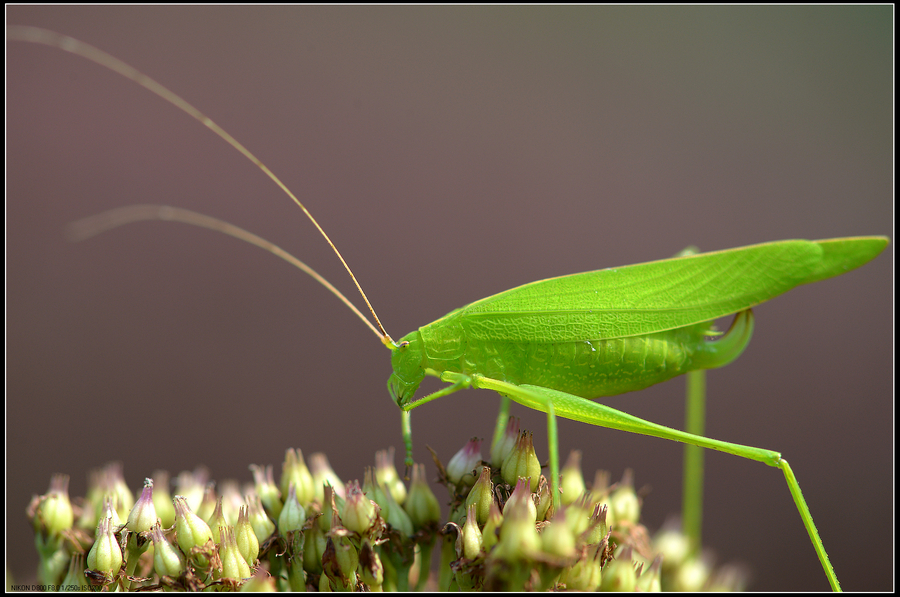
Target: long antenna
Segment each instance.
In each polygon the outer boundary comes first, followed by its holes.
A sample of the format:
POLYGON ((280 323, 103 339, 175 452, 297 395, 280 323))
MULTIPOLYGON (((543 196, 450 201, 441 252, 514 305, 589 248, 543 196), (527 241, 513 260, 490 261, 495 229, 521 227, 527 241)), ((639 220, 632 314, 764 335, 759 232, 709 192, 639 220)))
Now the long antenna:
POLYGON ((290 263, 310 276, 325 287, 349 308, 381 339, 382 334, 344 295, 321 275, 305 263, 274 244, 248 231, 229 223, 207 215, 176 207, 157 205, 131 205, 102 212, 70 223, 67 227, 67 235, 71 241, 82 241, 109 230, 133 222, 149 220, 172 221, 193 225, 221 232, 259 247, 290 263))
MULTIPOLYGON (((387 333, 361 286, 340 252, 321 226, 304 205, 279 178, 250 151, 206 115, 178 95, 128 64, 97 48, 73 38, 45 29, 27 26, 7 26, 7 40, 38 43, 58 48, 82 57, 122 75, 140 85, 174 105, 210 129, 253 163, 287 194, 302 210, 327 242, 346 269, 376 322, 382 342, 391 349, 397 346, 387 333)), ((346 303, 350 304, 347 299, 316 273, 304 265, 298 266, 324 284, 346 303)), ((228 232, 220 226, 206 226, 232 235, 262 247, 267 248, 245 236, 228 232)), ((273 252, 283 258, 288 255, 270 243, 247 232, 246 234, 274 247, 283 253, 273 252)), ((235 230, 245 231, 226 223, 215 220, 235 230)))

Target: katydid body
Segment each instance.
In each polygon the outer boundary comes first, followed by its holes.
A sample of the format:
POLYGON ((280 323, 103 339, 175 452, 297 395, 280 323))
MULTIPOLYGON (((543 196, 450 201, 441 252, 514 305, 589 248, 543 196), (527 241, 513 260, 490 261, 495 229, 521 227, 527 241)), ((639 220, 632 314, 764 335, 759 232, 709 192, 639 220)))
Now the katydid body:
MULTIPOLYGON (((389 388, 403 412, 404 436, 410 449, 409 410, 466 387, 491 389, 524 405, 547 413, 552 486, 559 485, 555 416, 715 449, 756 460, 781 468, 832 587, 839 588, 791 469, 777 452, 718 441, 660 426, 596 403, 591 399, 640 389, 693 370, 720 367, 740 355, 752 335, 753 317, 750 308, 797 286, 838 275, 866 263, 882 251, 889 241, 881 236, 814 241, 783 241, 574 275, 531 283, 475 302, 417 330, 395 343, 376 319, 377 326, 369 325, 393 353, 389 388), (716 341, 709 341, 711 319, 738 313, 727 336, 716 341), (416 388, 427 374, 453 384, 419 400, 415 399, 416 388)), ((8 39, 48 44, 81 55, 128 77, 190 114, 255 163, 295 201, 327 237, 300 201, 255 156, 190 104, 129 66, 95 48, 48 31, 19 27, 7 30, 8 39)), ((138 219, 169 219, 208 227, 233 235, 268 250, 311 273, 308 268, 273 245, 228 224, 172 208, 141 210, 127 209, 124 217, 101 223, 89 222, 85 235, 138 219)))

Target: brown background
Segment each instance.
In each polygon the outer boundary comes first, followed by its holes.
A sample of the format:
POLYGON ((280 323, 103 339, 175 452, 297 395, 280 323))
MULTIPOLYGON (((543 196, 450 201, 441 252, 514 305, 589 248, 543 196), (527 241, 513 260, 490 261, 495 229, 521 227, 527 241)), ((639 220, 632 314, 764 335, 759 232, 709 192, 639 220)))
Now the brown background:
MULTIPOLYGON (((194 103, 254 151, 301 196, 342 250, 395 338, 470 301, 526 282, 558 275, 667 257, 691 243, 709 251, 770 240, 892 233, 892 7, 564 8, 126 8, 7 7, 8 23, 44 26, 93 44, 137 67, 194 103)), ((72 495, 83 495, 87 470, 120 458, 133 489, 158 466, 176 472, 204 462, 216 477, 249 480, 248 463, 279 463, 286 447, 326 452, 343 479, 359 478, 376 448, 400 444, 399 417, 385 390, 389 354, 337 301, 281 261, 227 237, 175 224, 137 224, 76 246, 62 239, 65 223, 105 209, 135 203, 167 203, 222 217, 284 246, 351 293, 345 274, 303 216, 263 175, 209 131, 137 85, 80 58, 47 47, 8 43, 8 301, 7 502, 9 567, 19 581, 32 577, 36 560, 23 510, 31 494, 45 491, 52 472, 72 474, 72 495)), ((844 277, 801 289, 758 308, 756 336, 741 360, 709 375, 709 436, 783 451, 798 476, 839 576, 848 590, 892 588, 892 247, 875 262, 844 277)), ((705 540, 726 561, 747 562, 760 590, 824 590, 828 586, 779 472, 755 462, 709 453, 705 540)), ((638 484, 652 486, 643 517, 653 529, 680 506, 681 449, 673 443, 561 421, 562 450, 583 449, 586 470, 636 468, 638 484)), ((448 458, 470 435, 489 436, 498 399, 489 392, 469 391, 414 411, 416 458, 427 460, 426 443, 448 458)), ((682 382, 675 381, 607 402, 665 425, 681 425, 682 382)), ((516 410, 537 434, 539 456, 546 457, 543 416, 516 410)))

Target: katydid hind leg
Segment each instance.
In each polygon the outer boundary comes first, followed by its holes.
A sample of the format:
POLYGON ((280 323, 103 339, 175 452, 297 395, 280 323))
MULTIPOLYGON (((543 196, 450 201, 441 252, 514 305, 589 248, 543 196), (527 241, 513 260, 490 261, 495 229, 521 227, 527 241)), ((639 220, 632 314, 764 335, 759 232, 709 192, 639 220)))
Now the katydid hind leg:
MULTIPOLYGON (((656 424, 589 400, 552 389, 526 385, 520 386, 474 374, 471 387, 492 389, 525 406, 547 413, 600 426, 652 436, 724 452, 749 459, 759 461, 782 470, 790 492, 818 557, 833 589, 840 590, 840 586, 823 545, 795 476, 787 463, 778 452, 706 438, 656 424)), ((557 488, 554 484, 553 491, 555 496, 557 488)))

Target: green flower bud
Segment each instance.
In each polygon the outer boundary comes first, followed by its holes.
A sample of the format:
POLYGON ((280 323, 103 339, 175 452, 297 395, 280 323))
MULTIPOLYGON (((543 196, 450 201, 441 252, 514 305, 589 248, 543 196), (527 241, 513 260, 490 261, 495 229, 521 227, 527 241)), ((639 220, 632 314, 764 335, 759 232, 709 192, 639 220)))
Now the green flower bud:
POLYGON ((654 550, 663 556, 663 569, 669 576, 670 572, 678 568, 687 560, 691 553, 690 540, 680 530, 680 524, 668 520, 653 539, 654 550))
POLYGON ((249 520, 259 543, 265 542, 272 534, 276 528, 275 524, 267 515, 265 511, 258 495, 254 494, 250 500, 249 507, 249 520))
POLYGON ((616 490, 610 495, 609 502, 610 508, 617 523, 623 523, 637 524, 640 517, 641 502, 634 489, 633 484, 633 471, 626 469, 622 480, 616 490))
POLYGON ((216 506, 219 501, 215 491, 215 482, 209 482, 204 491, 202 499, 196 510, 196 514, 207 521, 213 516, 216 506))
POLYGON ((228 524, 232 526, 236 525, 240 510, 244 505, 245 500, 241 493, 239 483, 234 480, 225 480, 218 484, 219 488, 220 499, 223 515, 228 524))
POLYGON ((548 520, 553 515, 551 489, 545 477, 542 475, 539 480, 537 491, 535 497, 535 502, 537 514, 537 520, 542 521, 548 520))
POLYGON ((287 492, 287 498, 278 521, 278 526, 279 532, 283 535, 291 531, 301 530, 305 523, 306 519, 306 510, 300 503, 297 498, 295 485, 291 484, 287 492))
POLYGON ((354 480, 348 483, 347 490, 348 490, 344 506, 340 513, 344 528, 362 535, 367 533, 374 523, 377 517, 377 507, 375 503, 364 495, 359 486, 358 482, 354 480))
POLYGON ((323 453, 315 453, 310 456, 309 467, 312 475, 315 491, 315 500, 322 504, 325 498, 324 487, 326 484, 331 486, 339 496, 344 497, 344 483, 338 476, 331 467, 326 455, 323 453))
POLYGON ((153 503, 162 528, 169 528, 174 524, 175 518, 175 511, 172 497, 169 488, 169 476, 168 472, 160 470, 153 473, 154 488, 153 495, 153 503))
POLYGON ((110 488, 109 492, 116 496, 114 503, 118 509, 119 518, 126 518, 133 507, 135 503, 134 495, 125 482, 121 463, 110 463, 101 473, 105 476, 104 485, 110 488))
POLYGON ((249 507, 242 507, 239 511, 238 521, 235 527, 235 538, 237 546, 244 559, 249 565, 253 565, 256 561, 258 557, 260 548, 259 541, 249 520, 249 507))
POLYGON ((600 587, 604 591, 632 592, 635 590, 637 581, 635 569, 632 560, 632 548, 628 546, 623 549, 621 549, 614 559, 608 563, 604 571, 600 587))
POLYGON ((466 507, 475 506, 475 517, 479 525, 483 526, 486 522, 490 513, 492 503, 494 503, 493 484, 491 480, 491 470, 489 466, 483 466, 477 480, 467 496, 466 501, 466 507))
POLYGON ((643 571, 637 579, 636 589, 641 592, 661 592, 661 573, 662 555, 657 555, 650 567, 643 571))
POLYGON ((711 565, 703 558, 698 556, 692 556, 683 562, 677 569, 674 575, 673 590, 695 592, 699 591, 704 588, 711 575, 712 569, 711 565))
POLYGON ((175 524, 177 541, 178 545, 185 554, 190 554, 191 548, 203 546, 212 539, 212 533, 207 523, 194 513, 188 505, 185 497, 181 496, 175 496, 174 500, 174 504, 176 512, 176 520, 175 524))
POLYGON ((283 504, 280 491, 274 482, 272 466, 270 465, 264 467, 256 465, 249 465, 255 479, 255 489, 263 505, 273 520, 277 520, 280 515, 283 504))
POLYGON ((59 535, 64 531, 71 529, 74 523, 74 512, 68 494, 69 475, 56 474, 52 477, 48 493, 40 498, 33 521, 36 531, 44 531, 49 536, 54 537, 59 535))
POLYGON ((190 509, 196 513, 199 509, 203 501, 209 476, 209 471, 199 466, 195 471, 183 471, 179 474, 175 484, 178 489, 178 494, 184 497, 190 509))
POLYGON ((374 476, 371 468, 367 468, 364 479, 363 491, 381 508, 381 516, 391 526, 406 536, 410 536, 414 533, 412 522, 407 512, 400 507, 393 498, 391 494, 384 489, 384 487, 374 481, 374 476))
POLYGON ((312 475, 306 465, 302 455, 302 451, 298 449, 287 449, 281 479, 281 490, 283 495, 287 494, 290 484, 294 485, 298 501, 305 506, 309 505, 313 500, 315 496, 315 485, 312 475))
POLYGON ((498 557, 509 562, 531 558, 540 552, 540 538, 535 527, 535 507, 527 488, 527 480, 521 479, 517 484, 516 489, 505 505, 503 523, 500 529, 500 538, 495 551, 498 557))
POLYGON ((569 526, 566 522, 567 511, 565 509, 556 514, 550 524, 544 528, 541 534, 541 539, 543 552, 550 555, 564 558, 568 558, 574 556, 576 552, 576 537, 569 526))
POLYGON ((607 511, 606 522, 608 527, 614 527, 617 521, 614 513, 611 509, 609 504, 611 491, 609 482, 610 476, 610 472, 601 470, 596 472, 594 482, 589 494, 587 501, 588 505, 607 505, 607 511))
POLYGON ((511 510, 515 509, 516 512, 520 512, 522 517, 527 516, 533 526, 536 522, 537 518, 537 512, 535 503, 529 488, 530 479, 518 478, 515 488, 505 506, 505 518, 509 518, 511 510))
POLYGON ((598 590, 606 576, 606 572, 601 572, 600 557, 606 546, 605 540, 601 545, 592 546, 586 549, 580 558, 563 572, 561 579, 565 584, 568 591, 594 591, 598 590))
POLYGON ((380 590, 384 580, 384 567, 379 556, 374 550, 368 539, 363 541, 359 554, 359 565, 361 572, 361 580, 368 586, 370 590, 376 591, 380 590))
POLYGON ((588 527, 581 536, 583 544, 596 544, 602 541, 606 536, 609 528, 606 522, 606 517, 608 509, 606 505, 597 504, 594 509, 589 520, 588 527))
POLYGON ((473 486, 476 477, 474 473, 477 466, 481 461, 481 457, 480 450, 481 440, 477 438, 471 438, 468 443, 451 458, 446 467, 447 478, 454 484, 461 484, 465 486, 473 486))
POLYGON ((576 501, 586 490, 584 479, 581 468, 581 452, 577 450, 573 450, 570 454, 561 472, 561 501, 562 505, 568 505, 576 501))
POLYGON ((508 485, 515 485, 518 478, 530 479, 529 484, 529 491, 534 491, 537 487, 541 468, 533 446, 533 436, 530 432, 522 431, 514 448, 508 455, 501 468, 501 477, 508 485))
POLYGON ((123 560, 121 548, 110 524, 110 519, 104 519, 100 521, 95 541, 87 557, 88 568, 106 575, 114 576, 122 568, 123 560))
POLYGON ((403 507, 409 515, 415 529, 419 529, 429 524, 436 524, 440 522, 440 504, 429 486, 425 477, 425 464, 413 464, 412 479, 408 496, 403 507))
POLYGON ((264 592, 274 592, 277 590, 274 576, 270 576, 261 566, 240 588, 241 592, 251 592, 255 593, 264 592))
POLYGON ((155 508, 152 497, 153 493, 153 480, 148 478, 145 481, 141 496, 130 511, 126 524, 127 529, 135 533, 144 533, 149 531, 158 521, 155 508))
POLYGON ((250 568, 246 561, 241 554, 236 543, 234 530, 230 525, 219 530, 222 537, 222 543, 220 544, 219 553, 222 564, 222 578, 226 578, 238 580, 250 577, 251 573, 250 568))
POLYGON ((491 505, 489 514, 483 530, 483 550, 490 551, 493 546, 496 545, 499 539, 499 530, 503 522, 503 518, 496 500, 491 505))
POLYGON ((213 534, 213 540, 217 545, 221 545, 221 529, 229 525, 223 513, 222 502, 222 498, 219 498, 212 513, 206 521, 213 534))
POLYGON ((69 566, 65 577, 62 584, 66 591, 74 591, 85 592, 90 590, 91 588, 85 577, 85 554, 81 553, 76 553, 71 556, 69 566))
POLYGON ((389 491, 394 499, 398 504, 403 505, 407 497, 407 490, 396 469, 394 463, 394 447, 376 452, 375 480, 389 491))
POLYGON ((326 547, 326 538, 325 533, 319 525, 312 525, 312 527, 304 532, 303 557, 303 567, 306 572, 316 575, 321 574, 323 570, 322 565, 322 560, 326 547))
POLYGON ((461 531, 460 536, 462 547, 462 552, 461 556, 467 559, 473 560, 480 555, 483 542, 483 535, 477 523, 476 516, 477 504, 470 504, 467 509, 467 520, 461 531))
POLYGON ((154 548, 153 552, 154 570, 160 577, 165 576, 178 577, 186 570, 183 556, 178 550, 174 548, 165 536, 158 523, 150 531, 154 548))
POLYGON ((491 463, 494 468, 500 468, 509 454, 514 448, 518 439, 520 423, 518 418, 510 417, 505 430, 499 437, 496 437, 491 447, 491 463))
POLYGON ((325 572, 336 588, 349 589, 356 585, 357 579, 356 571, 359 563, 359 553, 347 537, 333 536, 329 540, 323 562, 325 572))

